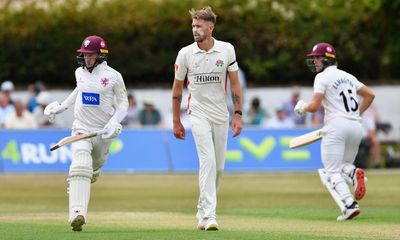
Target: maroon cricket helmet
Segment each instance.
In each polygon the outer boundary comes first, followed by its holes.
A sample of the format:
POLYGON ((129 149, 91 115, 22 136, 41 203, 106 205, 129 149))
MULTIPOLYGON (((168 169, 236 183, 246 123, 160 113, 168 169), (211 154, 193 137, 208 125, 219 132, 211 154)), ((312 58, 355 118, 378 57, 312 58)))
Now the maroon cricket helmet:
POLYGON ((77 50, 77 52, 85 54, 100 53, 108 53, 108 49, 106 43, 103 38, 99 37, 100 36, 92 35, 94 36, 89 36, 84 39, 80 48, 80 49, 77 50))
POLYGON ((336 58, 336 52, 334 48, 330 44, 326 43, 319 43, 315 45, 312 50, 307 56, 308 57, 317 57, 322 56, 320 57, 336 58))

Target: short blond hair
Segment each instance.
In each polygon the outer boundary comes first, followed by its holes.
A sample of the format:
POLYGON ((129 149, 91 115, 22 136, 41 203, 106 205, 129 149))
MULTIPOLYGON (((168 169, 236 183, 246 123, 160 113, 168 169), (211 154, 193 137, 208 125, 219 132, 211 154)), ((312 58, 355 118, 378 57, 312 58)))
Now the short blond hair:
POLYGON ((209 6, 208 6, 198 10, 193 9, 189 10, 189 12, 191 15, 192 19, 202 19, 202 20, 211 22, 214 24, 216 24, 216 14, 213 12, 211 7, 209 6))

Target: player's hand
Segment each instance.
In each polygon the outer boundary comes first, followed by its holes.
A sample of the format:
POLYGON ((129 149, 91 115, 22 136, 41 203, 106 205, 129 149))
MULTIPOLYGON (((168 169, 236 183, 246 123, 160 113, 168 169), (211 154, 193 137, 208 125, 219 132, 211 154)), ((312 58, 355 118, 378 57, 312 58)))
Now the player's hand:
POLYGON ((303 100, 299 100, 296 105, 294 109, 295 114, 300 117, 303 116, 304 116, 305 112, 306 103, 303 100))
POLYGON ((120 123, 113 121, 109 121, 106 125, 103 130, 105 132, 102 134, 102 138, 105 139, 111 139, 116 137, 120 134, 122 130, 122 126, 120 123))
POLYGON ((177 139, 181 139, 184 140, 185 138, 185 129, 180 121, 178 122, 174 122, 173 125, 173 131, 174 135, 177 139))
POLYGON ((232 122, 232 129, 233 133, 232 136, 235 137, 239 135, 241 133, 242 129, 242 116, 238 114, 235 114, 233 119, 232 122))
POLYGON ((63 107, 62 106, 62 105, 56 101, 54 101, 45 107, 44 111, 44 115, 48 117, 49 121, 50 122, 54 122, 55 118, 55 115, 60 113, 67 109, 63 107))

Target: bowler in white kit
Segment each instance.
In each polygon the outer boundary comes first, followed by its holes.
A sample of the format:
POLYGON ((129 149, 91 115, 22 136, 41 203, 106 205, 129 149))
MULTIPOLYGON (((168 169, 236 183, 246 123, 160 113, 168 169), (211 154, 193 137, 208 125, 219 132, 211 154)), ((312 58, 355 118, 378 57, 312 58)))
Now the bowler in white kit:
POLYGON ((50 104, 45 108, 44 113, 52 121, 56 115, 62 112, 74 104, 74 115, 75 119, 72 128, 72 135, 76 135, 95 132, 103 129, 104 133, 94 138, 79 141, 72 144, 73 154, 72 162, 70 166, 68 179, 69 187, 69 222, 73 231, 81 231, 87 219, 87 213, 90 196, 91 183, 94 183, 98 179, 101 169, 108 157, 108 150, 113 138, 119 135, 122 129, 121 122, 127 114, 128 103, 125 85, 122 77, 120 73, 107 65, 108 48, 105 41, 100 36, 89 36, 84 39, 80 49, 76 50, 79 54, 77 58, 80 67, 75 70, 76 83, 76 87, 73 91, 62 103, 54 102, 50 104))
POLYGON ((357 201, 361 200, 365 196, 366 190, 364 179, 365 174, 363 169, 354 167, 353 163, 362 137, 361 114, 369 107, 375 96, 373 92, 365 85, 352 75, 344 71, 337 68, 336 51, 329 43, 317 43, 307 57, 307 64, 313 72, 317 73, 314 82, 314 91, 312 99, 309 103, 299 100, 294 109, 297 115, 302 116, 307 112, 316 112, 322 103, 325 110, 324 125, 322 129, 323 136, 321 146, 321 156, 324 168, 319 170, 320 176, 323 183, 341 209, 342 214, 336 218, 339 221, 349 220, 356 216, 361 212, 357 201), (348 182, 354 186, 354 197, 348 186, 348 182), (357 95, 362 96, 361 102, 357 95))
POLYGON ((219 226, 217 222, 216 208, 217 204, 217 194, 224 168, 229 124, 229 114, 226 99, 227 73, 229 77, 231 86, 231 96, 233 101, 235 114, 232 121, 233 137, 240 135, 242 128, 241 92, 238 77, 238 67, 234 47, 228 42, 219 41, 211 36, 216 22, 216 16, 210 7, 206 7, 200 10, 191 9, 192 25, 192 30, 195 42, 179 51, 175 64, 175 77, 172 92, 173 124, 173 131, 176 138, 185 139, 185 130, 180 119, 180 107, 182 99, 182 93, 185 79, 187 79, 187 86, 189 91, 188 104, 188 112, 190 119, 192 132, 196 146, 199 162, 199 183, 200 195, 198 200, 196 216, 198 220, 197 228, 201 230, 218 230, 219 226))

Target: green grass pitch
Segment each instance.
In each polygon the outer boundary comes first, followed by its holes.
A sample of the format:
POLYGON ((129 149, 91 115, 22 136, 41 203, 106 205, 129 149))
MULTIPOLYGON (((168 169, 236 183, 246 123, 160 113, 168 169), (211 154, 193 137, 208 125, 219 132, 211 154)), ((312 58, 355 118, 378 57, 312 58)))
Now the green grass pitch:
POLYGON ((72 232, 67 222, 68 205, 66 189, 65 174, 0 174, 0 239, 10 240, 15 239, 94 239, 98 240, 141 239, 272 239, 400 239, 400 171, 368 171, 367 194, 360 202, 361 214, 353 220, 344 222, 336 222, 339 211, 334 202, 321 184, 317 172, 293 173, 225 173, 218 201, 218 219, 221 230, 217 232, 197 231, 195 215, 198 192, 197 174, 105 174, 100 177, 99 181, 92 185, 92 194, 89 209, 88 221, 82 232, 72 232))

